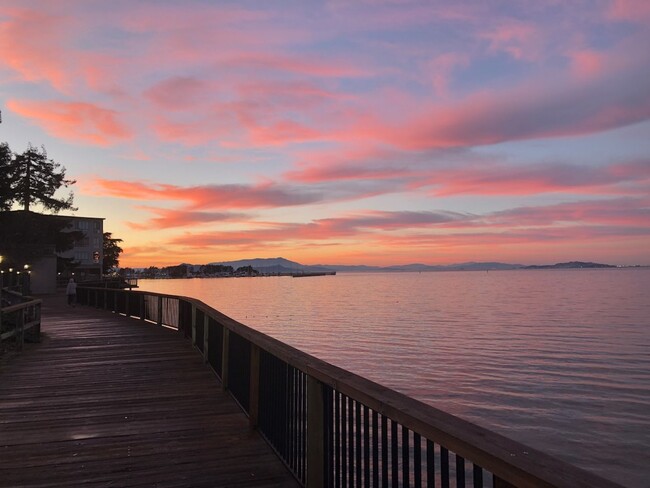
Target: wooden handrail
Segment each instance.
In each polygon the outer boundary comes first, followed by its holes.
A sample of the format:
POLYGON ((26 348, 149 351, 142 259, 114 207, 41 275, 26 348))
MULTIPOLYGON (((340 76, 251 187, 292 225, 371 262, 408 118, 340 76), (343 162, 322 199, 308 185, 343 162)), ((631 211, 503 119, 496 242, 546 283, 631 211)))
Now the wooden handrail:
POLYGON ((491 472, 501 480, 518 487, 608 488, 622 486, 587 471, 458 417, 324 361, 238 322, 199 300, 189 297, 141 291, 110 290, 116 293, 142 294, 150 296, 174 299, 190 303, 194 311, 198 309, 224 327, 224 332, 229 331, 242 337, 258 348, 278 358, 309 376, 426 438, 431 440, 491 472))
POLYGON ((16 336, 17 340, 17 348, 21 351, 25 337, 25 331, 35 328, 35 332, 32 337, 38 342, 40 339, 40 327, 41 323, 40 312, 40 307, 42 303, 42 299, 34 299, 31 297, 22 297, 30 300, 24 302, 4 307, 0 309, 0 326, 5 323, 4 316, 8 314, 18 312, 18 321, 15 327, 11 330, 0 334, 0 342, 10 338, 16 336), (37 311, 34 320, 25 323, 24 311, 31 307, 35 307, 37 311))

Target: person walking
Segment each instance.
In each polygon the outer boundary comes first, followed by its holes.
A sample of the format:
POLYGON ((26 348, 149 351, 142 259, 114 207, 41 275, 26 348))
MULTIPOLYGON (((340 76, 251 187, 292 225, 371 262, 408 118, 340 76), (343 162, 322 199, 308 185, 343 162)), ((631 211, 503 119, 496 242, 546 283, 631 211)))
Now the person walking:
POLYGON ((71 306, 75 307, 76 305, 76 291, 77 285, 73 278, 70 278, 66 288, 67 301, 69 306, 71 306))

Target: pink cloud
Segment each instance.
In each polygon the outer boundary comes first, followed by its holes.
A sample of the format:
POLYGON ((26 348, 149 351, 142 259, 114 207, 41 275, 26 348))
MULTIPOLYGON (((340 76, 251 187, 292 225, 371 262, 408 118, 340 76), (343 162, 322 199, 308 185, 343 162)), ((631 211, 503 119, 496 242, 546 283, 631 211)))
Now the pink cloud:
POLYGON ((6 103, 9 109, 21 116, 27 118, 50 134, 77 143, 82 143, 103 146, 108 146, 132 137, 131 131, 119 120, 115 111, 103 108, 90 103, 78 102, 10 100, 6 103))
POLYGON ((490 50, 494 52, 504 52, 518 60, 526 60, 533 61, 538 58, 541 47, 540 33, 536 26, 530 23, 510 19, 506 20, 502 20, 497 28, 485 31, 479 33, 479 37, 488 41, 490 50))
POLYGON ((322 195, 316 192, 282 187, 271 183, 264 183, 256 185, 207 185, 182 187, 174 185, 111 180, 98 178, 87 184, 85 188, 93 188, 94 193, 109 196, 138 200, 184 201, 187 206, 184 210, 198 211, 216 209, 233 209, 258 208, 300 205, 317 202, 322 199, 322 195))
POLYGON ((161 81, 144 92, 145 96, 159 107, 166 110, 177 110, 190 109, 195 106, 205 103, 207 97, 211 89, 210 85, 206 81, 191 77, 181 77, 177 76, 161 81))
POLYGON ((466 67, 469 63, 469 56, 465 53, 457 53, 449 52, 436 56, 427 63, 424 68, 425 74, 430 77, 432 85, 436 94, 440 97, 447 98, 450 94, 450 88, 453 77, 454 71, 461 67, 466 67))
POLYGON ((645 160, 626 161, 601 166, 561 163, 506 164, 492 158, 477 155, 467 150, 438 150, 413 154, 409 152, 383 149, 372 150, 348 148, 337 151, 301 154, 295 169, 285 172, 283 176, 287 181, 312 184, 334 184, 343 182, 366 181, 385 182, 387 192, 391 193, 423 189, 437 196, 472 195, 533 195, 545 193, 602 194, 637 195, 648 191, 650 186, 650 162, 645 160))
POLYGON ((572 70, 575 77, 579 79, 590 79, 600 74, 605 68, 605 60, 602 54, 592 50, 577 50, 579 51, 574 51, 569 54, 572 64, 572 70))
POLYGON ((608 13, 609 17, 616 20, 624 20, 634 22, 647 22, 650 18, 650 4, 645 0, 612 0, 608 13))
POLYGON ((143 223, 135 222, 130 222, 126 224, 133 229, 139 230, 152 229, 163 229, 193 226, 217 222, 238 221, 246 217, 245 214, 230 212, 210 212, 194 211, 179 209, 167 209, 145 206, 141 209, 147 210, 157 215, 143 223))
POLYGON ((644 161, 636 163, 626 163, 602 167, 561 164, 542 164, 521 166, 505 165, 493 165, 477 167, 437 168, 428 179, 414 182, 414 186, 434 186, 434 195, 445 196, 466 194, 489 195, 528 195, 553 192, 590 193, 616 193, 627 194, 647 190, 650 173, 650 163, 644 161))
POLYGON ((25 81, 34 82, 48 81, 59 90, 68 89, 70 84, 67 62, 63 53, 66 35, 72 27, 65 17, 58 15, 52 15, 39 10, 17 9, 6 9, 3 13, 9 18, 0 24, 0 57, 6 65, 17 72, 25 81))

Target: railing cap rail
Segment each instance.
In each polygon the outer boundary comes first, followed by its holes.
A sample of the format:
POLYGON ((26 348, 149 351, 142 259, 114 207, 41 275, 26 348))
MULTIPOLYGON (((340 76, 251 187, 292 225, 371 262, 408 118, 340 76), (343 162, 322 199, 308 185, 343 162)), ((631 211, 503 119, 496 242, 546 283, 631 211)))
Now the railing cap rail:
POLYGON ((0 311, 3 313, 9 313, 43 303, 41 299, 32 299, 32 300, 16 304, 1 308, 0 311))

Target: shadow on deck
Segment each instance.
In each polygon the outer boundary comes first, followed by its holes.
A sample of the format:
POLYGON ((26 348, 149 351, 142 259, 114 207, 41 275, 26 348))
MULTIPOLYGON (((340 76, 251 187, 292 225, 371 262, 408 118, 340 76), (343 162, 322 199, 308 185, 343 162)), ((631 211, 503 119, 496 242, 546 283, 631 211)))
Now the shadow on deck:
POLYGON ((229 395, 221 391, 219 381, 188 342, 181 339, 176 332, 147 323, 84 307, 67 307, 63 296, 49 296, 43 300, 42 343, 28 345, 23 353, 0 361, 0 486, 138 486, 245 487, 298 486, 297 482, 258 434, 250 430, 247 418, 229 395))

